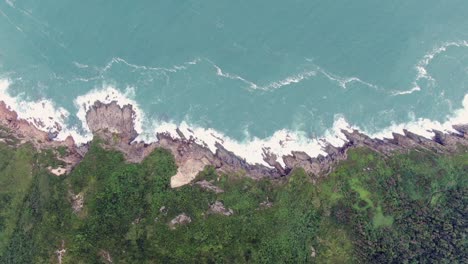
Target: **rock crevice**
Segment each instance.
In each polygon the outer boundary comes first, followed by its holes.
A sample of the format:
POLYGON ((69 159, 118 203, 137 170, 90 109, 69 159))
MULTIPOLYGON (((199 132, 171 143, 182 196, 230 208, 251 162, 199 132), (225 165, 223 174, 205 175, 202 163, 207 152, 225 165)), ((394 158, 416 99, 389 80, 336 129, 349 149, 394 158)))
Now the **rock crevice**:
MULTIPOLYGON (((269 165, 251 164, 227 149, 221 143, 217 142, 215 154, 204 145, 198 144, 193 137, 186 137, 181 131, 177 129, 178 139, 167 133, 156 133, 157 142, 149 144, 134 141, 138 136, 135 126, 135 112, 132 105, 119 106, 116 101, 106 104, 96 102, 89 110, 86 115, 87 124, 92 133, 103 141, 103 146, 121 151, 129 162, 139 163, 156 148, 165 148, 173 154, 178 168, 177 174, 171 178, 171 187, 177 187, 188 184, 194 180, 197 174, 209 165, 215 167, 218 172, 235 172, 255 179, 268 178, 275 179, 288 175, 291 170, 299 167, 312 174, 321 175, 329 173, 338 161, 346 159, 347 150, 358 147, 365 147, 385 155, 416 148, 441 153, 449 153, 457 151, 460 146, 468 146, 468 124, 453 125, 455 132, 445 133, 438 131, 434 131, 434 138, 428 139, 404 129, 403 134, 393 133, 392 138, 380 139, 372 138, 356 130, 352 131, 341 130, 348 141, 341 147, 335 147, 328 143, 324 148, 326 156, 311 157, 304 152, 294 151, 288 155, 278 157, 267 149, 263 150, 265 163, 269 165), (282 160, 285 166, 281 165, 277 160, 282 160)), ((40 130, 33 125, 24 120, 19 119, 16 113, 10 110, 4 103, 0 101, 0 125, 8 129, 11 134, 22 141, 30 141, 37 149, 67 147, 67 156, 60 158, 67 163, 66 169, 68 173, 82 158, 87 151, 88 145, 76 146, 73 138, 69 137, 64 141, 54 141, 54 135, 40 130)))

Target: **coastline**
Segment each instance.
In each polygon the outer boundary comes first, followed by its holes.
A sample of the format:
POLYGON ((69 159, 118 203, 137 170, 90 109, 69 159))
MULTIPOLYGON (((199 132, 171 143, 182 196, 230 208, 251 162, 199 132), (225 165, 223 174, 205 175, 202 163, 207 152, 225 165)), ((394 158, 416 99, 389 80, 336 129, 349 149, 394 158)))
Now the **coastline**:
MULTIPOLYGON (((366 147, 385 155, 417 148, 439 153, 449 153, 456 152, 459 146, 468 146, 468 124, 453 124, 453 132, 446 131, 432 130, 434 137, 428 138, 405 129, 400 133, 393 132, 391 137, 376 138, 365 134, 356 129, 341 129, 344 142, 342 146, 336 146, 324 140, 322 142, 322 154, 312 157, 303 151, 297 150, 285 155, 279 155, 266 148, 262 148, 262 155, 264 164, 250 163, 244 158, 237 155, 225 146, 222 138, 214 143, 214 150, 194 136, 190 128, 175 128, 176 133, 162 132, 155 132, 155 142, 147 143, 138 139, 140 132, 136 123, 137 109, 131 104, 122 105, 115 101, 103 103, 96 100, 85 113, 86 125, 93 135, 102 139, 106 147, 113 148, 122 152, 128 162, 139 163, 156 148, 163 148, 169 150, 174 156, 178 169, 177 174, 171 178, 171 186, 175 188, 191 183, 198 173, 208 166, 213 166, 220 172, 229 172, 240 173, 255 179, 266 178, 274 179, 286 176, 294 169, 300 167, 307 172, 319 176, 329 173, 337 162, 346 159, 347 150, 358 147, 366 147)), ((78 145, 70 134, 64 140, 57 138, 57 133, 45 132, 40 129, 33 123, 20 118, 16 112, 8 107, 4 102, 0 100, 0 125, 9 129, 11 134, 23 142, 29 141, 38 149, 65 147, 68 149, 67 155, 61 159, 67 164, 66 169, 67 173, 71 171, 85 155, 90 143, 78 145)))

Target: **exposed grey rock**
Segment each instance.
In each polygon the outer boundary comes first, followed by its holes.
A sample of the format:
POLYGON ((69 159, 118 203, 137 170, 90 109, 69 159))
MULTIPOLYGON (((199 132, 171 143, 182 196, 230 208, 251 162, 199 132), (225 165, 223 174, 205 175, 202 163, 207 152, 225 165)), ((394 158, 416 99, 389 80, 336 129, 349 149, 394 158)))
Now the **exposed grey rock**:
MULTIPOLYGON (((323 175, 329 173, 337 162, 346 158, 348 149, 359 147, 366 147, 384 155, 415 148, 423 149, 440 153, 456 151, 460 145, 468 146, 468 125, 458 125, 453 127, 460 133, 443 133, 439 131, 434 131, 434 137, 430 139, 423 137, 406 130, 402 134, 394 133, 391 138, 383 139, 372 138, 356 130, 351 131, 341 130, 348 142, 342 147, 335 147, 330 144, 325 144, 324 150, 328 156, 309 157, 306 153, 295 151, 288 155, 279 157, 264 148, 264 161, 272 167, 268 167, 260 164, 250 164, 227 149, 221 143, 216 143, 216 152, 214 153, 204 145, 197 144, 191 136, 188 140, 180 130, 176 130, 180 138, 174 138, 169 134, 160 132, 156 135, 158 142, 150 144, 146 144, 139 142, 131 142, 136 138, 137 134, 134 128, 134 112, 131 105, 119 107, 116 102, 108 104, 96 103, 87 114, 87 121, 92 132, 102 138, 112 147, 122 151, 129 162, 140 162, 156 148, 161 147, 167 149, 174 155, 178 169, 177 173, 171 180, 171 187, 177 187, 190 183, 196 176, 200 172, 208 165, 213 166, 220 172, 240 172, 249 177, 256 179, 267 178, 276 179, 287 175, 292 169, 301 167, 308 173, 316 175, 323 175), (277 161, 278 158, 282 159, 285 164, 285 168, 277 161)), ((198 183, 207 188, 215 188, 204 183, 198 183)))
POLYGON ((235 213, 234 212, 232 209, 227 209, 221 201, 217 201, 211 205, 210 206, 209 213, 214 214, 220 214, 225 216, 229 216, 235 213))
POLYGON ((107 131, 113 134, 117 134, 119 138, 126 141, 129 143, 135 139, 138 135, 135 129, 134 119, 135 113, 132 106, 128 105, 121 107, 114 101, 108 104, 104 104, 100 102, 96 102, 86 114, 86 118, 88 126, 93 133, 96 133, 102 131, 107 131))
POLYGON ((464 135, 466 138, 468 135, 468 124, 460 124, 456 125, 451 126, 457 131, 464 135))
POLYGON ((186 225, 190 223, 191 223, 192 219, 184 213, 182 213, 170 221, 169 226, 171 229, 175 229, 178 225, 186 225))
POLYGON ((180 129, 178 128, 176 128, 176 132, 182 140, 187 140, 187 139, 180 129))
POLYGON ((263 160, 269 165, 273 167, 277 170, 280 175, 285 175, 287 174, 285 170, 282 166, 277 160, 278 160, 278 156, 270 151, 269 149, 265 149, 264 147, 263 152, 263 160))

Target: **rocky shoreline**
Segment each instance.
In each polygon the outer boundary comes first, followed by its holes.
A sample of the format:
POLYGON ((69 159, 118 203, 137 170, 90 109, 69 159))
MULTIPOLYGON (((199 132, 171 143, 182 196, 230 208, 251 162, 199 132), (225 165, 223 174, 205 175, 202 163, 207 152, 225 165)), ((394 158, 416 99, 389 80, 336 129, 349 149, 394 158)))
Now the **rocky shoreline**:
MULTIPOLYGON (((156 142, 152 143, 134 142, 138 135, 135 129, 134 118, 135 113, 131 104, 120 107, 115 101, 108 104, 96 102, 86 114, 87 124, 93 135, 103 139, 103 147, 117 149, 123 153, 127 161, 135 163, 140 162, 156 148, 163 148, 169 150, 174 156, 178 169, 177 174, 171 178, 171 187, 177 187, 191 183, 199 172, 207 166, 214 166, 218 172, 240 173, 255 179, 268 178, 276 179, 288 175, 292 169, 302 167, 306 172, 318 175, 327 174, 338 161, 346 159, 347 150, 358 147, 366 147, 385 155, 417 148, 440 153, 450 153, 458 151, 459 146, 468 146, 468 123, 452 126, 459 133, 444 133, 440 131, 433 131, 435 135, 431 140, 405 130, 403 135, 394 133, 392 138, 384 139, 374 139, 356 130, 351 131, 341 130, 347 140, 344 146, 337 148, 328 143, 324 150, 328 155, 313 158, 303 152, 293 152, 289 155, 278 157, 264 148, 264 161, 272 167, 259 164, 250 164, 223 147, 220 143, 216 143, 216 150, 214 154, 207 146, 199 145, 193 137, 188 138, 178 129, 178 139, 167 133, 158 133, 156 142), (284 167, 276 160, 283 159, 284 167)), ((87 151, 89 145, 77 146, 71 136, 63 141, 54 140, 56 135, 39 130, 33 125, 24 120, 19 119, 17 114, 0 101, 0 126, 8 129, 10 134, 22 142, 30 141, 37 149, 67 147, 67 155, 61 158, 67 165, 65 169, 68 173, 78 164, 87 151)))

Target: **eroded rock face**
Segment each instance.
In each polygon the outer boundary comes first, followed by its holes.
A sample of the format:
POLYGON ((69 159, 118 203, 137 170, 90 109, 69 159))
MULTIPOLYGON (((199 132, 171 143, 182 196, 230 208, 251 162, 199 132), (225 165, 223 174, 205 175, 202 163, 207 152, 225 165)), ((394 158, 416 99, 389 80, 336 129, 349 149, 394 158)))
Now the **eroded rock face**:
POLYGON ((121 107, 116 103, 104 104, 97 102, 91 107, 86 116, 89 127, 93 134, 98 136, 106 142, 106 145, 121 151, 125 156, 128 161, 137 163, 140 162, 156 148, 161 147, 169 150, 174 156, 178 170, 176 175, 171 178, 171 187, 175 188, 191 183, 196 176, 200 172, 208 165, 213 166, 219 171, 226 172, 236 172, 243 171, 250 177, 254 178, 273 177, 279 177, 283 174, 276 169, 269 168, 261 165, 252 165, 224 148, 221 144, 217 144, 217 149, 216 153, 212 153, 207 147, 196 143, 194 139, 185 137, 180 130, 178 130, 179 138, 174 138, 170 135, 166 133, 158 133, 156 136, 158 141, 150 144, 146 144, 139 142, 132 142, 138 135, 134 128, 134 113, 132 106, 128 105, 121 107))
POLYGON ((135 115, 132 105, 127 105, 121 108, 115 101, 108 104, 104 104, 100 102, 96 102, 86 114, 86 118, 89 129, 94 133, 103 132, 108 132, 114 135, 118 135, 119 138, 129 143, 135 139, 138 135, 137 131, 135 129, 134 119, 135 115))
MULTIPOLYGON (((207 147, 197 144, 193 138, 187 138, 179 129, 177 132, 180 139, 165 133, 156 134, 158 141, 151 144, 146 144, 142 142, 133 142, 138 135, 135 129, 134 117, 135 113, 131 105, 120 106, 115 102, 107 104, 96 102, 87 113, 86 117, 88 125, 93 134, 100 137, 105 142, 104 147, 109 147, 121 151, 129 162, 139 163, 155 149, 159 147, 167 149, 174 155, 178 169, 177 173, 171 180, 171 187, 178 187, 192 182, 196 175, 208 165, 215 167, 217 171, 226 173, 235 172, 255 179, 268 178, 275 179, 288 175, 292 169, 300 167, 309 173, 317 175, 327 175, 338 161, 345 159, 348 148, 365 147, 386 155, 399 151, 405 151, 412 148, 419 148, 440 153, 450 153, 458 150, 459 146, 468 146, 468 124, 454 125, 454 129, 459 133, 443 133, 439 131, 433 131, 435 135, 431 140, 405 130, 403 135, 395 133, 388 139, 374 139, 357 131, 342 131, 348 141, 344 146, 338 148, 328 144, 323 150, 329 155, 312 158, 303 152, 293 152, 289 155, 278 157, 264 148, 264 161, 272 167, 256 164, 250 164, 223 147, 221 138, 216 145, 216 150, 213 154, 207 147), (281 166, 277 159, 283 159, 285 167, 281 166)), ((73 139, 69 137, 64 141, 55 141, 55 133, 47 133, 38 129, 27 121, 19 119, 16 113, 8 109, 4 102, 0 101, 0 125, 9 129, 9 133, 22 142, 30 141, 38 149, 66 147, 68 151, 65 157, 57 157, 66 163, 65 169, 67 174, 82 159, 88 149, 87 145, 77 147, 73 139)))
POLYGON ((156 135, 158 141, 150 144, 132 142, 137 136, 134 126, 134 112, 131 105, 120 107, 114 102, 109 104, 96 103, 88 113, 87 118, 91 131, 105 140, 107 144, 123 152, 129 162, 140 162, 156 148, 161 147, 169 150, 174 155, 178 170, 176 175, 171 178, 171 186, 175 188, 185 185, 193 181, 198 173, 204 169, 207 165, 214 166, 218 172, 231 172, 240 173, 255 179, 268 178, 275 179, 287 175, 292 169, 300 167, 309 173, 316 175, 323 175, 329 173, 338 161, 346 159, 347 149, 359 147, 366 147, 383 154, 387 155, 397 151, 402 151, 412 148, 420 148, 441 153, 455 151, 459 145, 468 146, 468 125, 453 126, 460 133, 443 133, 436 131, 433 139, 428 139, 405 130, 403 135, 394 133, 392 138, 380 140, 372 138, 355 130, 351 132, 344 130, 342 131, 348 141, 343 147, 335 147, 329 144, 325 146, 324 151, 329 155, 312 158, 303 152, 293 152, 289 155, 278 157, 264 148, 264 161, 272 167, 256 164, 250 164, 225 148, 221 143, 216 143, 216 152, 212 153, 207 147, 196 143, 193 138, 187 138, 181 131, 177 130, 179 138, 174 138, 166 133, 160 133, 156 135), (285 165, 284 169, 276 158, 282 159, 285 165))
POLYGON ((465 138, 468 137, 468 124, 460 124, 458 125, 454 125, 453 128, 459 132, 463 135, 464 135, 465 138))
MULTIPOLYGON (((45 132, 39 129, 35 126, 27 121, 19 118, 16 112, 9 109, 7 105, 2 101, 0 101, 0 125, 8 131, 5 133, 14 138, 18 139, 20 145, 26 142, 30 142, 37 150, 50 149, 56 149, 64 147, 67 151, 65 156, 61 156, 57 154, 57 158, 65 163, 65 166, 59 171, 50 171, 53 173, 62 175, 70 172, 74 166, 76 166, 81 160, 87 151, 87 147, 86 146, 79 148, 75 145, 74 139, 70 136, 63 141, 55 140, 56 132, 45 132)), ((59 124, 56 124, 57 129, 61 129, 59 124)))

